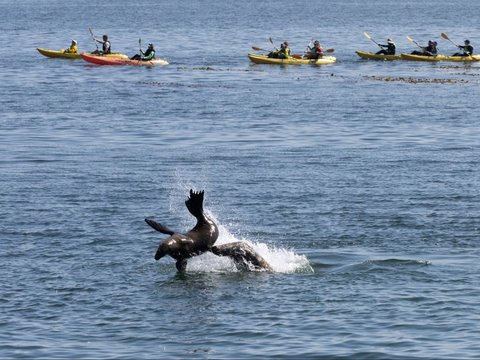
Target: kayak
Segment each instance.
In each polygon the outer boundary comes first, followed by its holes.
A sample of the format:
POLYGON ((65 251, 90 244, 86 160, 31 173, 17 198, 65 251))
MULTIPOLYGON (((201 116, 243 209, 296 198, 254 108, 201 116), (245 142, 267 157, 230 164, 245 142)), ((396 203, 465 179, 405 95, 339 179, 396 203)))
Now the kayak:
MULTIPOLYGON (((38 51, 43 55, 50 58, 54 58, 75 59, 80 59, 81 57, 81 53, 65 53, 64 50, 53 50, 41 48, 37 48, 38 51)), ((113 58, 129 58, 126 55, 118 53, 111 53, 113 54, 99 55, 101 56, 113 58)))
POLYGON ((81 58, 80 53, 65 53, 64 50, 52 50, 41 48, 37 48, 38 52, 43 55, 50 58, 58 58, 73 59, 77 59, 81 58))
POLYGON ((402 59, 401 55, 384 55, 380 54, 378 55, 372 52, 356 51, 357 55, 361 57, 362 59, 377 60, 398 60, 402 59))
POLYGON ((465 62, 480 61, 480 55, 464 56, 451 56, 441 55, 433 56, 419 55, 405 54, 401 54, 402 60, 418 61, 435 62, 442 61, 465 62))
POLYGON ((168 61, 161 59, 156 59, 147 61, 137 60, 131 60, 127 57, 128 58, 117 58, 105 57, 96 55, 88 54, 81 54, 82 59, 90 63, 98 65, 122 65, 145 66, 168 65, 168 61))
POLYGON ((298 65, 308 64, 311 65, 316 65, 331 64, 335 62, 336 58, 332 56, 324 56, 318 59, 300 59, 292 57, 286 59, 270 58, 265 55, 255 54, 249 53, 248 56, 251 61, 256 64, 263 64, 298 65))

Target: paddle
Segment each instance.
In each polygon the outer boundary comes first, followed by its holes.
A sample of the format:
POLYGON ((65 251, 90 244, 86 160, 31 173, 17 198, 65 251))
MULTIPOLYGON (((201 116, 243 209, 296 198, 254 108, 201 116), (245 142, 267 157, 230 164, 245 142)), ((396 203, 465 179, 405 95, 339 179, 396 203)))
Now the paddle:
POLYGON ((437 56, 432 53, 426 50, 426 48, 421 46, 422 45, 420 45, 413 39, 409 36, 407 36, 407 39, 408 41, 413 43, 423 50, 425 52, 431 55, 432 56, 437 56))
POLYGON ((275 50, 279 50, 278 49, 275 45, 271 37, 269 37, 269 42, 271 43, 275 50))
POLYGON ((135 60, 141 61, 140 60, 142 59, 142 48, 141 43, 141 39, 140 37, 138 41, 139 43, 139 58, 135 60))
POLYGON ((89 30, 89 31, 96 46, 97 52, 99 51, 97 42, 95 38, 92 30, 91 29, 90 27, 89 30))
POLYGON ((460 48, 458 44, 454 43, 448 36, 446 33, 441 33, 441 37, 444 39, 448 40, 449 41, 455 46, 458 48, 460 48))
POLYGON ((455 43, 450 39, 446 33, 441 33, 441 37, 449 41, 458 48, 461 49, 463 49, 464 54, 466 54, 466 56, 471 57, 473 58, 472 54, 467 54, 465 48, 462 47, 455 43))
POLYGON ((366 32, 364 32, 364 36, 371 40, 373 42, 377 45, 382 49, 384 48, 377 42, 366 32))

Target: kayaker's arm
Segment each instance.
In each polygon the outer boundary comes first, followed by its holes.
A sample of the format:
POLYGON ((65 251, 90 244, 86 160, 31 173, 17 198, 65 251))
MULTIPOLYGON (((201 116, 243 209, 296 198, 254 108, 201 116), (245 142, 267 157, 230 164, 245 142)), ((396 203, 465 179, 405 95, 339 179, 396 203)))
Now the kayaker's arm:
POLYGON ((152 50, 148 56, 144 56, 143 59, 143 60, 148 61, 152 60, 155 56, 155 52, 153 51, 152 50))
POLYGON ((95 41, 99 43, 103 44, 107 41, 104 41, 102 38, 102 40, 95 38, 94 39, 95 41))

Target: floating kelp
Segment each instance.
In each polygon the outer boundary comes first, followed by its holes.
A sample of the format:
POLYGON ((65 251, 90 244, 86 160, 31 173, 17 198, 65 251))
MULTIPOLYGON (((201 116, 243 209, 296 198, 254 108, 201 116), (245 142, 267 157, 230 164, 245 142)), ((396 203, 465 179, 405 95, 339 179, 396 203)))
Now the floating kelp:
POLYGON ((367 80, 371 80, 391 82, 401 82, 415 84, 433 83, 436 84, 449 84, 464 83, 468 83, 468 81, 463 79, 451 79, 429 78, 425 78, 403 77, 379 76, 364 76, 363 78, 367 80))

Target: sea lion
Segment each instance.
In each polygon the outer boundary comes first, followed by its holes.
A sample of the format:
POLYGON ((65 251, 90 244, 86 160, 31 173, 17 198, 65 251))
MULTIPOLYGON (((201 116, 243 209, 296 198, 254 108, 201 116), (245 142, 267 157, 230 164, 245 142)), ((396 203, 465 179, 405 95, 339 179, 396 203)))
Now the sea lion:
POLYGON ((239 270, 248 271, 260 271, 258 270, 268 271, 272 272, 273 270, 266 260, 255 251, 251 246, 244 242, 235 242, 211 247, 211 252, 218 256, 228 256, 234 260, 236 266, 239 270))
POLYGON ((203 207, 204 191, 195 192, 190 189, 190 196, 185 202, 186 206, 191 214, 197 219, 197 223, 191 230, 184 234, 174 232, 161 224, 149 219, 145 219, 146 223, 159 232, 170 235, 170 237, 161 242, 155 255, 155 260, 158 260, 167 254, 176 260, 176 267, 179 272, 185 272, 187 264, 187 259, 210 250, 214 244, 218 237, 219 233, 217 226, 204 212, 203 207))

